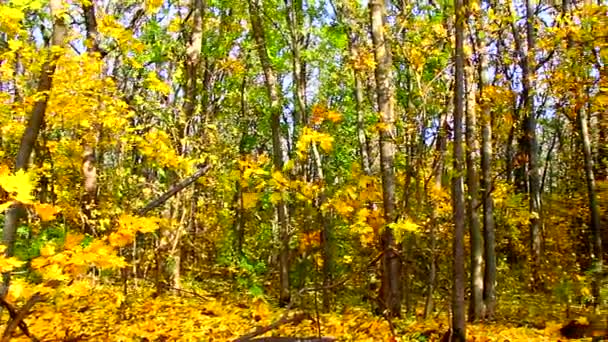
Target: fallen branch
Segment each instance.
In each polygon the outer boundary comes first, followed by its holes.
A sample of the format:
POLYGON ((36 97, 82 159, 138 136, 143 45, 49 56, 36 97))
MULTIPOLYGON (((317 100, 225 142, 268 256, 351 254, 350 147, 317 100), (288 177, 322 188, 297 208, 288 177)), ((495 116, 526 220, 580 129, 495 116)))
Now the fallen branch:
MULTIPOLYGON (((45 298, 38 292, 28 299, 28 300, 23 306, 17 313, 15 317, 11 317, 8 322, 3 334, 1 342, 7 342, 11 340, 11 337, 14 331, 20 325, 30 312, 31 308, 38 302, 43 300, 45 298)), ((37 340, 29 336, 27 336, 34 340, 37 340)))
POLYGON ((331 342, 336 340, 332 337, 304 337, 300 338, 296 337, 264 337, 260 338, 256 338, 249 341, 256 342, 331 342))
MULTIPOLYGON (((191 295, 205 301, 209 301, 209 298, 206 297, 194 291, 190 291, 172 286, 168 284, 163 282, 161 286, 168 290, 172 290, 181 293, 183 293, 191 295)), ((151 282, 149 279, 145 279, 147 280, 151 282)))
MULTIPOLYGON (((305 318, 309 317, 309 315, 304 313, 300 313, 296 314, 290 318, 288 316, 288 310, 286 313, 282 315, 280 319, 266 326, 258 327, 254 332, 241 336, 232 342, 244 342, 253 341, 253 338, 275 329, 282 325, 290 323, 298 324, 305 318)), ((260 341, 259 339, 255 339, 255 341, 260 341)))
POLYGON ((211 163, 206 163, 199 168, 195 173, 179 182, 175 184, 167 191, 155 199, 151 201, 142 208, 136 211, 136 215, 142 216, 144 215, 153 209, 161 205, 176 194, 195 182, 199 178, 203 176, 211 167, 211 163))
MULTIPOLYGON (((14 320, 17 317, 18 313, 17 308, 15 308, 12 304, 5 300, 5 298, 0 297, 0 304, 8 310, 10 318, 10 320, 14 320)), ((37 339, 30 334, 27 324, 22 320, 23 321, 19 322, 18 326, 23 333, 32 340, 37 341, 37 339)))

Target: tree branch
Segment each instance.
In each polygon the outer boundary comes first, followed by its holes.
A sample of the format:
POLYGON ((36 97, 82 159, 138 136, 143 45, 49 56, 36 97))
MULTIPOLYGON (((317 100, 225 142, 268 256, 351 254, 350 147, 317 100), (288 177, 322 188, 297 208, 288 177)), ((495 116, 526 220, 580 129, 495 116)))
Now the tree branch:
POLYGON ((151 201, 144 207, 136 211, 136 214, 140 216, 144 215, 153 209, 161 205, 176 194, 193 183, 199 178, 203 176, 211 167, 211 163, 207 163, 202 166, 193 174, 189 177, 172 186, 170 189, 155 199, 151 201))

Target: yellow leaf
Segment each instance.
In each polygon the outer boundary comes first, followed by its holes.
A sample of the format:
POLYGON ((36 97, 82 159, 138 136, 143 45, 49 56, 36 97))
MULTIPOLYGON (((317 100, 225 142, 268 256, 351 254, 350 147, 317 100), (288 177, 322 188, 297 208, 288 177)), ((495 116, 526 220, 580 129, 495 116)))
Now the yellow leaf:
POLYGON ((6 174, 0 174, 0 185, 4 190, 10 194, 13 199, 22 203, 28 204, 32 202, 33 198, 32 193, 34 189, 32 182, 29 175, 24 170, 18 170, 14 175, 6 174))
POLYGON ((284 177, 282 173, 278 171, 275 171, 272 173, 272 177, 278 185, 287 185, 288 183, 287 179, 284 177))
POLYGON ((251 209, 255 207, 259 198, 259 193, 243 193, 242 195, 243 205, 244 209, 251 209))
POLYGON ((335 111, 331 110, 329 111, 328 111, 326 115, 327 119, 335 123, 340 122, 342 119, 342 115, 335 111))
POLYGON ((62 270, 61 266, 57 264, 51 264, 43 269, 42 274, 45 279, 50 280, 60 280, 60 281, 69 279, 69 276, 65 275, 62 270))
POLYGON ((16 51, 20 49, 23 45, 23 42, 19 40, 12 40, 12 39, 8 41, 9 49, 12 51, 16 51))
POLYGON ((80 245, 80 244, 84 238, 84 236, 79 234, 68 234, 65 239, 64 248, 64 249, 68 250, 72 250, 80 245))
POLYGON ((7 209, 12 205, 12 202, 6 202, 4 203, 0 203, 0 212, 4 212, 7 209))
POLYGON ((145 6, 146 12, 150 14, 155 12, 162 6, 163 2, 163 0, 146 0, 145 2, 145 6))
POLYGON ((0 256, 0 272, 2 273, 9 272, 17 268, 23 266, 24 262, 19 260, 14 257, 6 258, 4 256, 0 256))
POLYGON ((54 219, 56 214, 61 210, 53 205, 47 204, 38 203, 34 205, 36 213, 37 213, 41 220, 42 221, 49 221, 54 219))
POLYGON ((146 79, 147 85, 151 91, 152 90, 157 91, 165 95, 169 94, 170 90, 171 90, 169 86, 164 82, 158 79, 156 72, 152 71, 150 72, 149 72, 146 79))
POLYGON ((132 243, 135 236, 132 232, 124 230, 120 230, 109 235, 108 240, 111 246, 118 247, 123 247, 128 245, 132 243))
POLYGON ((271 203, 275 204, 279 203, 282 199, 283 198, 281 193, 279 192, 275 192, 271 194, 270 199, 271 203))
POLYGON ((67 295, 77 298, 85 296, 89 294, 91 287, 89 282, 84 280, 76 280, 70 285, 65 287, 64 292, 67 295))
POLYGON ((333 139, 334 138, 328 135, 321 135, 323 136, 319 136, 318 140, 320 144, 321 149, 325 152, 327 153, 331 151, 332 147, 333 139))
POLYGON ((41 256, 45 257, 50 256, 55 254, 55 249, 54 245, 50 244, 46 244, 45 246, 41 248, 40 253, 41 256))

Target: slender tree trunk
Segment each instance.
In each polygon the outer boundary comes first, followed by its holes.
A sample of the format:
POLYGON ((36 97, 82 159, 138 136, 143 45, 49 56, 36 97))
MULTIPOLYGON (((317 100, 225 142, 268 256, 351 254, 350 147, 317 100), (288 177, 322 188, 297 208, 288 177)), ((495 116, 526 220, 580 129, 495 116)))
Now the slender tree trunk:
MULTIPOLYGON (((428 318, 430 314, 434 311, 434 301, 433 297, 436 284, 437 263, 436 250, 436 228, 438 224, 437 219, 437 212, 435 208, 435 204, 429 198, 425 191, 427 205, 431 207, 430 220, 430 230, 429 234, 430 254, 430 263, 427 288, 427 292, 425 302, 424 317, 428 318)), ((447 147, 447 134, 448 129, 447 118, 448 114, 447 111, 441 114, 439 121, 439 128, 435 152, 437 160, 434 171, 434 186, 438 192, 442 190, 443 186, 443 178, 445 159, 445 155, 447 147)))
MULTIPOLYGON (((205 0, 192 0, 191 4, 192 16, 192 32, 190 36, 190 40, 186 49, 186 58, 184 62, 185 66, 185 75, 184 114, 186 123, 192 117, 196 109, 197 87, 201 62, 204 26, 204 17, 206 6, 205 0)), ((180 129, 182 137, 186 136, 187 126, 180 129)))
POLYGON ((86 220, 84 223, 84 233, 86 234, 97 235, 93 221, 95 217, 95 209, 97 201, 97 171, 95 154, 93 148, 87 146, 86 145, 82 163, 83 183, 85 193, 82 199, 82 211, 85 216, 86 220))
MULTIPOLYGON (((48 60, 43 64, 42 69, 38 82, 37 92, 40 96, 39 100, 35 102, 22 137, 16 159, 15 167, 15 171, 23 170, 27 170, 31 153, 33 149, 41 129, 44 124, 44 119, 50 91, 52 86, 52 80, 56 67, 56 63, 62 53, 58 51, 53 51, 53 48, 62 47, 67 33, 67 28, 61 15, 63 7, 61 0, 50 0, 49 4, 53 25, 53 31, 51 41, 51 48, 49 54, 48 60)), ((20 214, 23 209, 19 203, 11 207, 6 211, 5 224, 3 231, 3 242, 6 247, 5 256, 9 257, 13 256, 16 233, 20 214)), ((0 292, 0 296, 4 296, 7 292, 10 284, 10 273, 3 273, 3 286, 0 292)))
POLYGON ((599 205, 598 207, 596 188, 593 167, 593 161, 586 109, 581 109, 578 113, 577 118, 580 131, 583 151, 585 170, 585 175, 587 187, 590 215, 590 226, 592 233, 592 251, 591 255, 593 263, 594 274, 594 278, 592 282, 592 294, 594 298, 594 306, 597 311, 601 302, 600 290, 602 281, 603 254, 602 246, 599 205))
POLYGON ((447 119, 448 119, 448 110, 441 114, 439 124, 440 125, 437 138, 436 150, 437 156, 436 155, 437 161, 435 168, 435 172, 434 179, 435 187, 440 188, 444 186, 443 180, 445 165, 445 156, 447 151, 448 141, 448 133, 449 127, 447 119))
MULTIPOLYGON (((535 290, 541 287, 540 268, 542 255, 541 222, 541 199, 540 178, 538 162, 538 144, 536 136, 536 107, 534 103, 534 91, 533 84, 535 65, 535 41, 534 26, 535 16, 531 0, 525 0, 526 12, 526 35, 527 51, 524 51, 524 47, 514 22, 510 22, 522 73, 522 89, 521 94, 525 114, 523 120, 522 134, 519 140, 520 156, 520 163, 522 167, 527 166, 527 171, 520 178, 520 182, 525 181, 529 196, 530 228, 530 256, 531 288, 535 290)), ((510 13, 514 13, 514 9, 509 7, 510 13)))
MULTIPOLYGON (((246 224, 244 203, 243 190, 241 184, 244 174, 243 170, 239 166, 239 180, 236 181, 236 188, 235 201, 236 216, 234 224, 233 223, 235 238, 235 246, 234 246, 236 254, 239 258, 243 256, 243 245, 245 238, 245 224, 246 224)), ((248 134, 249 128, 247 120, 248 107, 246 87, 247 85, 247 77, 245 73, 241 84, 240 95, 240 103, 241 119, 243 123, 241 130, 242 134, 239 145, 239 155, 242 159, 246 154, 245 145, 248 134)))
POLYGON ((428 318, 434 310, 434 299, 433 297, 436 284, 436 225, 438 224, 436 211, 433 207, 431 210, 430 230, 429 234, 430 244, 430 263, 426 297, 425 302, 424 314, 424 318, 428 318))
POLYGON ((305 124, 306 110, 305 88, 306 84, 305 79, 303 62, 301 54, 302 44, 302 0, 285 0, 287 22, 289 29, 291 50, 292 54, 292 74, 294 86, 294 95, 296 107, 294 111, 294 141, 298 141, 300 126, 305 124))
POLYGON ((475 77, 475 68, 471 65, 466 68, 465 72, 467 77, 466 122, 466 129, 465 133, 466 141, 467 186, 468 190, 467 203, 468 221, 471 247, 470 264, 470 278, 471 294, 469 306, 469 321, 474 322, 482 318, 483 312, 483 244, 478 211, 479 202, 478 198, 479 186, 479 180, 477 168, 477 163, 479 159, 479 148, 477 139, 476 118, 476 96, 474 87, 475 77))
MULTIPOLYGON (((280 127, 281 113, 277 80, 268 55, 267 51, 264 27, 260 18, 260 9, 257 0, 248 0, 253 37, 254 36, 259 56, 263 69, 267 91, 270 101, 272 138, 273 150, 273 163, 276 170, 281 171, 284 164, 284 154, 280 127)), ((281 243, 281 247, 279 252, 280 304, 283 306, 287 305, 290 301, 289 270, 289 238, 287 208, 285 203, 282 199, 277 205, 277 212, 279 224, 279 239, 281 243)))
POLYGON ((383 304, 391 316, 400 316, 401 306, 401 289, 400 276, 401 262, 396 254, 397 244, 389 224, 395 221, 395 185, 394 162, 395 146, 393 141, 395 137, 395 122, 393 107, 392 60, 389 45, 384 31, 385 11, 384 0, 371 0, 369 4, 372 36, 376 64, 375 73, 378 105, 381 116, 381 121, 385 127, 380 133, 380 148, 383 191, 384 217, 387 225, 382 235, 383 259, 383 269, 382 282, 383 304))
MULTIPOLYGON (((321 242, 322 247, 323 263, 322 271, 323 279, 323 288, 322 292, 323 308, 324 312, 329 312, 331 307, 331 291, 330 287, 333 279, 333 267, 334 263, 333 254, 333 230, 329 219, 321 208, 326 201, 327 197, 325 193, 321 193, 319 196, 317 206, 317 218, 322 227, 321 242)), ((320 182, 324 183, 324 174, 322 166, 321 158, 315 143, 311 146, 316 173, 320 182)))
POLYGON ((527 43, 528 47, 525 66, 523 70, 524 93, 525 97, 526 109, 525 127, 524 134, 527 140, 527 149, 528 161, 530 194, 529 194, 531 221, 530 231, 532 262, 532 271, 533 287, 537 288, 541 285, 540 272, 540 267, 542 255, 541 246, 542 246, 541 235, 541 196, 539 166, 538 144, 536 136, 536 109, 534 103, 533 85, 535 61, 534 9, 532 4, 532 0, 526 0, 526 25, 527 43))
MULTIPOLYGON (((599 113, 598 123, 599 131, 598 147, 597 160, 597 179, 601 181, 608 181, 608 109, 606 109, 599 113)), ((605 77, 608 78, 608 71, 604 70, 603 72, 607 74, 605 77)))
MULTIPOLYGON (((357 121, 357 132, 359 156, 363 170, 367 175, 371 175, 371 166, 372 162, 368 150, 368 141, 365 131, 364 113, 365 103, 362 77, 359 65, 353 65, 355 106, 357 121)), ((358 37, 353 31, 355 24, 352 13, 344 3, 343 1, 337 1, 337 7, 334 5, 338 19, 344 26, 347 34, 348 40, 349 55, 352 60, 357 60, 358 56, 358 37)))
MULTIPOLYGON (((101 154, 96 152, 96 148, 99 153, 98 145, 90 146, 83 141, 85 149, 82 162, 83 186, 85 191, 81 205, 81 209, 85 217, 84 227, 83 231, 87 234, 97 235, 94 222, 96 214, 98 182, 97 167, 97 163, 100 162, 101 154)), ((82 6, 85 21, 87 42, 89 47, 88 50, 92 58, 104 57, 107 53, 99 47, 98 28, 96 17, 95 6, 93 2, 84 2, 82 6)), ((97 142, 101 141, 103 137, 103 124, 99 123, 96 128, 97 132, 89 132, 89 134, 97 134, 97 142)))
MULTIPOLYGON (((370 175, 371 173, 371 163, 367 148, 368 146, 364 123, 364 116, 363 105, 364 107, 363 90, 360 72, 355 69, 354 72, 356 111, 357 117, 357 134, 359 145, 359 152, 362 165, 365 174, 370 175)), ((355 51, 354 44, 351 37, 349 40, 351 55, 354 56, 355 51)))
POLYGON ((485 48, 486 44, 480 36, 478 31, 476 39, 478 61, 478 75, 479 101, 482 112, 481 115, 481 125, 482 129, 481 136, 482 142, 481 165, 481 186, 483 209, 483 227, 484 255, 485 265, 483 277, 483 297, 485 312, 483 317, 490 320, 494 319, 496 304, 496 293, 495 289, 497 272, 496 267, 495 238, 495 229, 493 213, 492 178, 492 128, 491 99, 485 97, 484 88, 488 81, 488 72, 486 68, 485 48))
POLYGON ((509 129, 509 133, 507 138, 505 156, 506 171, 505 172, 505 180, 507 183, 512 185, 514 183, 514 179, 513 175, 515 166, 514 165, 515 161, 513 157, 513 143, 515 132, 515 127, 514 125, 509 129))
POLYGON ((465 290, 464 246, 465 218, 464 187, 463 183, 464 159, 462 141, 462 123, 464 112, 464 35, 463 0, 454 0, 455 16, 455 79, 454 102, 454 136, 453 149, 454 159, 453 194, 453 218, 455 228, 453 246, 453 275, 452 298, 452 341, 466 342, 465 290))

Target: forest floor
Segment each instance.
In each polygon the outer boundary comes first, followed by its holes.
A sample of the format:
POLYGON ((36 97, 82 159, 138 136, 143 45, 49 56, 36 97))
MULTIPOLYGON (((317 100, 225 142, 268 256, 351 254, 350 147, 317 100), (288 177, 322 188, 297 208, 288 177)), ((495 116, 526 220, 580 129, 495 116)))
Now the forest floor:
MULTIPOLYGON (((287 312, 263 299, 227 291, 223 293, 211 293, 200 290, 185 290, 179 293, 169 293, 154 297, 153 289, 140 287, 124 296, 122 288, 117 286, 105 286, 94 293, 57 298, 36 304, 25 320, 30 333, 41 341, 231 341, 279 321, 278 327, 258 336, 296 336, 301 337, 330 336, 339 341, 439 341, 449 326, 447 305, 440 306, 437 314, 425 320, 420 317, 405 318, 389 322, 384 318, 371 315, 369 308, 344 307, 338 312, 326 314, 293 310, 287 312)), ((552 304, 545 298, 527 296, 501 299, 499 313, 494 323, 483 323, 466 326, 469 341, 563 341, 559 330, 568 320, 565 315, 565 307, 552 304)), ((13 335, 15 341, 30 341, 18 328, 13 335)), ((4 312, 4 323, 9 315, 4 312)))

